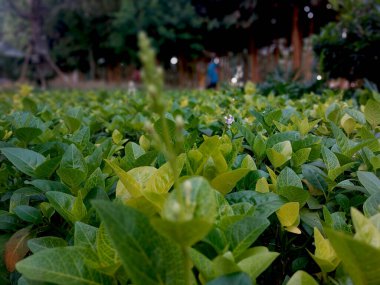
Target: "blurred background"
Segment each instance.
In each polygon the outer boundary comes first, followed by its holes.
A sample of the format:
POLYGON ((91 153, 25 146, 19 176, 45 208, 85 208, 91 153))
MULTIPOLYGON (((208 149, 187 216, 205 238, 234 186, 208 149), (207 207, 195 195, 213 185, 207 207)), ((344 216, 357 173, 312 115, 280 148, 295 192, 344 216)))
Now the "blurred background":
POLYGON ((241 85, 248 81, 265 84, 274 80, 286 82, 302 82, 312 84, 319 81, 326 81, 333 87, 350 88, 362 84, 366 80, 380 84, 380 74, 374 69, 379 65, 380 49, 380 9, 379 0, 233 0, 11 0, 0 0, 0 86, 11 85, 22 81, 42 87, 70 87, 127 86, 132 82, 138 85, 140 81, 140 69, 136 37, 139 31, 146 31, 152 40, 157 52, 157 61, 165 70, 165 79, 168 86, 176 88, 202 88, 206 86, 207 65, 212 60, 217 63, 220 84, 241 85))

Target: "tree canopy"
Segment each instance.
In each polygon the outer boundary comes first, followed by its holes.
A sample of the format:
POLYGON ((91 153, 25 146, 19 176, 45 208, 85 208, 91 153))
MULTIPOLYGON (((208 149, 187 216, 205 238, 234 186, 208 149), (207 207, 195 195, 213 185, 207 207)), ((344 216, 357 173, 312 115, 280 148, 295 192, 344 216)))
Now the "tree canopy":
MULTIPOLYGON (((158 59, 162 62, 168 64, 171 57, 175 56, 184 60, 205 56, 204 50, 218 53, 239 52, 246 49, 251 53, 259 47, 270 44, 274 39, 282 37, 287 38, 289 43, 292 37, 294 7, 310 6, 320 16, 313 20, 317 29, 333 18, 334 14, 325 14, 327 0, 294 0, 290 1, 262 0, 240 0, 236 1, 220 0, 61 0, 0 0, 0 13, 5 16, 0 20, 0 42, 5 42, 24 52, 25 58, 18 66, 22 75, 28 67, 34 68, 41 77, 78 70, 88 74, 93 78, 97 67, 105 66, 114 67, 123 64, 138 65, 136 38, 137 33, 142 30, 147 32, 158 52, 158 59)), ((309 20, 307 13, 301 13, 297 25, 300 38, 309 34, 309 20)))

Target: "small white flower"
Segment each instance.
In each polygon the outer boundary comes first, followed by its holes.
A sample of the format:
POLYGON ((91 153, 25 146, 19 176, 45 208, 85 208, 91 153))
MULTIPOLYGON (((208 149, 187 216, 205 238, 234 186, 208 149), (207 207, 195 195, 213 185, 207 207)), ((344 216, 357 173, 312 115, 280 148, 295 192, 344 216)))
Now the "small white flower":
POLYGON ((233 116, 230 114, 229 115, 224 117, 225 121, 225 122, 227 125, 229 129, 234 121, 235 121, 233 116))

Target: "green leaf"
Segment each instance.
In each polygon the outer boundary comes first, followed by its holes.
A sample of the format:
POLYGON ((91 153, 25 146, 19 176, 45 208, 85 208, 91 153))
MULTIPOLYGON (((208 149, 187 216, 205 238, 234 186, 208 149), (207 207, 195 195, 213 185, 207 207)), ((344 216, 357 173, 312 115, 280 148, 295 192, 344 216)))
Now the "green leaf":
MULTIPOLYGON (((282 149, 282 146, 284 145, 280 144, 286 142, 286 147, 288 147, 287 144, 291 142, 292 143, 300 140, 301 138, 299 133, 295 131, 288 131, 290 132, 285 132, 277 133, 269 137, 267 141, 267 148, 275 148, 276 143, 278 145, 276 148, 280 146, 282 149)), ((277 149, 277 151, 281 151, 279 150, 277 149)))
POLYGON ((380 180, 375 174, 371 172, 357 171, 357 175, 360 182, 366 189, 370 194, 376 194, 380 193, 380 180))
POLYGON ((363 206, 363 210, 365 214, 365 215, 369 217, 377 214, 380 213, 380 193, 377 193, 372 195, 364 202, 363 206))
POLYGON ((309 252, 309 253, 314 260, 319 266, 321 268, 322 272, 329 272, 334 271, 339 264, 340 260, 337 256, 329 240, 325 239, 324 238, 317 228, 314 228, 314 237, 316 250, 315 251, 315 255, 314 255, 309 252))
POLYGON ((165 136, 165 133, 163 127, 163 122, 161 121, 165 120, 167 125, 169 135, 171 140, 173 141, 176 136, 175 137, 176 131, 176 126, 175 122, 171 119, 167 118, 159 118, 154 124, 154 128, 158 135, 162 138, 166 137, 165 136))
POLYGON ((192 248, 189 249, 189 254, 191 259, 195 266, 206 280, 207 281, 212 279, 215 278, 215 270, 214 270, 212 261, 208 259, 208 258, 198 251, 192 248))
POLYGON ((260 217, 268 217, 280 208, 284 204, 286 203, 286 200, 280 196, 274 193, 261 193, 254 191, 238 191, 240 192, 235 192, 228 195, 226 197, 229 203, 234 204, 238 203, 247 202, 255 206, 254 215, 260 217))
POLYGON ((295 202, 299 202, 303 206, 309 198, 309 194, 308 191, 304 190, 302 184, 301 180, 297 174, 290 168, 286 167, 281 172, 277 179, 277 193, 282 196, 288 199, 288 201, 295 202))
POLYGON ((340 128, 337 127, 334 123, 330 122, 330 126, 332 130, 334 136, 336 140, 340 150, 343 154, 347 154, 348 151, 350 147, 349 140, 340 128))
POLYGON ((301 166, 303 164, 308 160, 311 150, 311 148, 304 148, 295 152, 292 157, 292 161, 295 167, 301 166))
POLYGON ((300 178, 299 177, 291 168, 287 167, 283 169, 277 179, 277 187, 279 188, 283 188, 291 186, 298 188, 303 189, 302 183, 300 178))
POLYGON ((237 272, 219 277, 205 284, 208 285, 251 285, 253 284, 249 276, 245 273, 241 272, 237 272))
POLYGON ((74 144, 71 144, 66 150, 63 156, 61 161, 60 166, 57 172, 62 181, 66 184, 72 188, 76 188, 86 179, 88 170, 87 165, 84 158, 82 154, 74 144))
POLYGON ((252 147, 253 147, 255 138, 255 135, 246 127, 240 124, 236 123, 236 127, 237 127, 239 131, 243 136, 246 140, 248 144, 252 147))
POLYGON ((355 165, 354 161, 353 163, 349 163, 344 165, 328 171, 328 175, 329 179, 333 181, 340 175, 344 172, 348 170, 354 166, 355 165))
POLYGON ((124 169, 128 171, 134 167, 135 167, 135 163, 138 158, 145 154, 145 152, 142 147, 141 147, 137 144, 133 142, 128 142, 126 146, 125 147, 125 155, 122 160, 121 162, 123 166, 124 169))
POLYGON ((241 168, 233 170, 221 174, 215 177, 211 182, 212 187, 219 191, 220 192, 224 195, 225 195, 233 190, 232 189, 236 186, 237 182, 245 176, 250 170, 251 169, 245 168, 241 168))
POLYGON ((253 244, 256 240, 264 231, 271 223, 265 218, 247 216, 231 225, 226 229, 225 234, 228 241, 235 257, 237 257, 253 244))
POLYGON ((21 193, 13 193, 13 195, 11 197, 9 204, 9 211, 10 213, 14 213, 14 208, 21 205, 28 205, 30 200, 28 196, 21 193))
POLYGON ((115 144, 119 144, 122 140, 123 139, 123 135, 116 129, 112 132, 112 139, 115 144))
POLYGON ((94 201, 93 204, 105 226, 128 274, 135 285, 154 285, 159 284, 178 285, 185 284, 184 277, 184 260, 180 249, 177 245, 166 238, 161 236, 154 230, 145 216, 139 212, 131 208, 124 206, 102 201, 94 201))
POLYGON ((46 196, 51 204, 58 213, 67 221, 74 223, 83 219, 87 215, 87 211, 85 206, 80 198, 81 197, 75 197, 71 195, 65 193, 57 192, 51 192, 46 192, 46 196))
POLYGON ((260 159, 261 159, 264 157, 266 150, 266 142, 261 134, 260 134, 258 135, 257 135, 254 141, 253 150, 254 154, 260 159))
POLYGON ((270 192, 269 190, 269 186, 267 181, 265 177, 261 177, 263 178, 258 179, 256 184, 255 191, 262 193, 266 193, 270 192))
POLYGON ((327 170, 332 170, 337 168, 340 167, 340 164, 338 159, 334 153, 332 151, 325 147, 322 147, 321 154, 322 152, 322 156, 327 168, 327 170))
POLYGON ((212 262, 215 273, 216 276, 220 276, 238 272, 242 271, 241 270, 237 265, 231 252, 229 251, 228 251, 222 255, 215 258, 214 258, 212 262))
POLYGON ((60 248, 60 247, 42 250, 18 263, 16 267, 21 274, 28 279, 65 285, 69 284, 72 285, 114 285, 114 280, 112 277, 105 275, 89 267, 85 263, 85 259, 93 259, 92 252, 80 247, 70 247, 60 248))
POLYGON ((315 166, 307 164, 303 164, 305 165, 302 165, 302 174, 305 180, 312 185, 312 187, 325 193, 328 189, 328 185, 326 181, 326 174, 319 168, 315 166))
POLYGON ((152 165, 152 163, 156 160, 158 153, 157 151, 150 151, 146 153, 137 158, 134 164, 134 167, 148 166, 152 165))
POLYGON ((346 271, 352 279, 355 285, 376 285, 380 279, 380 272, 379 268, 380 258, 380 250, 373 247, 361 241, 357 240, 346 234, 329 229, 325 229, 325 231, 338 256, 341 260, 346 271))
POLYGON ((286 285, 318 285, 318 283, 307 273, 303 271, 299 270, 292 276, 286 285))
POLYGON ((65 193, 70 194, 70 190, 65 185, 61 183, 56 181, 53 181, 36 179, 31 181, 26 181, 25 184, 29 184, 46 193, 46 192, 53 191, 61 192, 65 193))
POLYGON ((241 166, 241 168, 246 168, 250 170, 257 170, 257 167, 254 160, 251 156, 247 154, 242 161, 241 166))
POLYGON ((374 247, 378 249, 380 249, 380 232, 370 219, 366 218, 363 214, 356 209, 352 207, 351 212, 351 213, 353 224, 355 228, 355 233, 354 238, 374 247))
POLYGON ((326 225, 334 229, 351 233, 351 228, 347 225, 346 220, 345 213, 343 212, 335 212, 331 214, 329 212, 326 206, 323 206, 323 212, 324 218, 326 225))
POLYGON ((20 206, 16 206, 13 210, 16 215, 21 219, 24 221, 29 222, 35 224, 39 223, 41 221, 42 217, 40 210, 37 209, 33 207, 26 205, 18 205, 20 206))
POLYGON ((300 203, 301 206, 305 205, 310 196, 308 191, 292 186, 287 187, 279 188, 277 192, 280 195, 284 197, 289 201, 293 202, 297 202, 300 203))
POLYGON ((15 231, 19 226, 19 220, 16 215, 10 213, 6 211, 0 210, 0 229, 3 230, 8 230, 15 231))
MULTIPOLYGON (((253 280, 257 279, 258 276, 267 269, 270 265, 280 254, 276 252, 271 252, 265 247, 255 247, 248 250, 249 252, 249 256, 247 256, 238 263, 238 265, 242 270, 242 271, 247 273, 250 277, 253 280)), ((247 253, 243 254, 246 255, 247 253)))
MULTIPOLYGON (((134 179, 140 189, 141 193, 141 195, 144 191, 144 187, 145 188, 148 181, 151 177, 157 170, 156 168, 149 166, 143 166, 145 167, 140 167, 134 168, 126 173, 134 179)), ((119 180, 116 191, 116 196, 121 198, 124 199, 128 199, 132 197, 131 193, 129 193, 127 188, 125 188, 123 183, 119 180)))
POLYGON ((364 114, 367 121, 374 127, 380 124, 380 103, 372 99, 371 99, 369 100, 368 100, 364 110, 364 114))
POLYGON ((121 262, 116 250, 112 244, 111 238, 105 228, 104 224, 101 224, 97 232, 96 239, 96 246, 100 264, 100 269, 110 275, 114 275, 119 268, 121 264, 121 262))
POLYGON ((351 157, 359 151, 366 147, 370 147, 374 145, 375 146, 379 143, 377 139, 375 138, 371 139, 369 139, 356 144, 356 145, 353 146, 347 151, 346 156, 351 157))
POLYGON ((100 168, 97 168, 88 178, 85 183, 84 188, 82 194, 84 198, 91 190, 95 188, 99 188, 104 191, 105 191, 105 180, 103 176, 102 172, 100 168))
POLYGON ((80 147, 83 146, 84 146, 89 143, 90 139, 90 131, 89 127, 84 126, 76 131, 69 139, 69 141, 80 147))
MULTIPOLYGON (((213 227, 206 237, 204 237, 202 241, 209 244, 220 254, 224 253, 227 247, 227 241, 223 231, 219 228, 217 227, 213 227)), ((233 215, 233 213, 230 214, 233 215)))
POLYGON ((211 229, 216 217, 216 204, 214 191, 210 186, 207 180, 201 177, 196 177, 183 181, 177 190, 171 192, 165 203, 162 214, 163 220, 157 218, 152 220, 152 224, 158 232, 174 240, 181 245, 186 246, 192 245, 203 238, 211 229))
POLYGON ((64 239, 56 237, 50 236, 45 236, 43 237, 30 239, 27 243, 28 246, 30 250, 34 253, 36 253, 42 250, 50 248, 63 247, 67 246, 67 242, 64 239))
POLYGON ((318 230, 323 231, 323 227, 322 224, 321 219, 318 212, 309 210, 310 209, 303 208, 302 210, 301 208, 300 215, 301 221, 306 224, 312 228, 316 227, 318 230))
POLYGON ((363 125, 367 122, 366 121, 364 114, 358 110, 345 108, 345 112, 353 118, 359 123, 363 125))
POLYGON ((268 158, 271 162, 274 167, 276 168, 281 166, 291 159, 292 155, 292 147, 290 141, 284 141, 274 145, 273 147, 266 150, 268 158))
POLYGON ((265 114, 264 119, 265 123, 269 126, 271 126, 273 123, 273 121, 279 121, 281 118, 282 114, 282 110, 274 110, 267 113, 265 114))
POLYGON ((300 206, 298 202, 291 202, 284 204, 276 213, 277 217, 279 220, 281 224, 287 231, 299 234, 302 232, 297 228, 298 226, 300 221, 300 217, 299 212, 300 206))
MULTIPOLYGON (((178 177, 175 177, 173 171, 169 162, 167 162, 158 169, 149 179, 146 183, 146 191, 150 192, 163 193, 167 193, 173 185, 176 178, 178 177)), ((184 154, 182 154, 177 157, 176 163, 177 171, 176 175, 179 175, 183 167, 186 158, 184 154)))
POLYGON ((43 132, 42 130, 38 128, 28 127, 22 127, 24 128, 19 128, 15 130, 15 136, 22 141, 28 143, 42 134, 43 132))
POLYGON ((335 102, 328 107, 325 113, 326 119, 336 123, 338 123, 338 121, 340 117, 341 113, 341 109, 339 105, 335 102))
POLYGON ((60 163, 61 159, 61 157, 56 157, 52 159, 50 159, 45 161, 36 167, 38 168, 35 169, 35 173, 37 177, 43 178, 47 178, 51 177, 60 163))
POLYGON ((51 204, 47 202, 43 202, 39 204, 39 207, 44 217, 45 217, 50 220, 50 219, 55 212, 55 211, 51 204))
POLYGON ((107 164, 113 169, 123 185, 126 189, 133 197, 137 197, 141 196, 141 187, 138 183, 134 178, 134 177, 129 174, 118 166, 115 162, 107 160, 106 159, 107 164))
POLYGON ((40 154, 36 152, 27 149, 15 148, 1 148, 0 150, 7 159, 20 171, 32 177, 36 176, 35 172, 38 166, 45 162, 46 158, 40 154))
POLYGON ((98 232, 97 228, 87 224, 81 222, 77 222, 75 223, 74 234, 74 244, 75 246, 92 248, 93 252, 96 252, 96 237, 98 232))
POLYGON ((77 129, 78 130, 81 125, 81 121, 78 119, 74 117, 65 115, 64 114, 63 118, 66 125, 69 130, 70 133, 74 133, 77 129))

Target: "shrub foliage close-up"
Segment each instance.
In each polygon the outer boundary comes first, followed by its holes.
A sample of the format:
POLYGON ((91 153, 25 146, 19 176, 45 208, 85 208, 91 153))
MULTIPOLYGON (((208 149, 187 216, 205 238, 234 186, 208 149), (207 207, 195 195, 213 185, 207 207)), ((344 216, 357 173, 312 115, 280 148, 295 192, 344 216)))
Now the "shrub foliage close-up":
POLYGON ((247 84, 243 90, 229 89, 206 91, 163 91, 163 71, 155 66, 155 55, 145 35, 139 35, 140 55, 143 66, 144 91, 138 92, 116 91, 36 91, 25 85, 16 92, 1 92, 0 119, 0 244, 3 255, 0 274, 0 284, 92 284, 179 285, 268 284, 311 285, 317 284, 366 285, 379 284, 380 244, 380 94, 373 90, 366 90, 367 97, 359 102, 355 98, 343 99, 343 93, 326 89, 319 94, 305 93, 298 99, 292 99, 287 95, 263 96, 253 84, 247 84))

